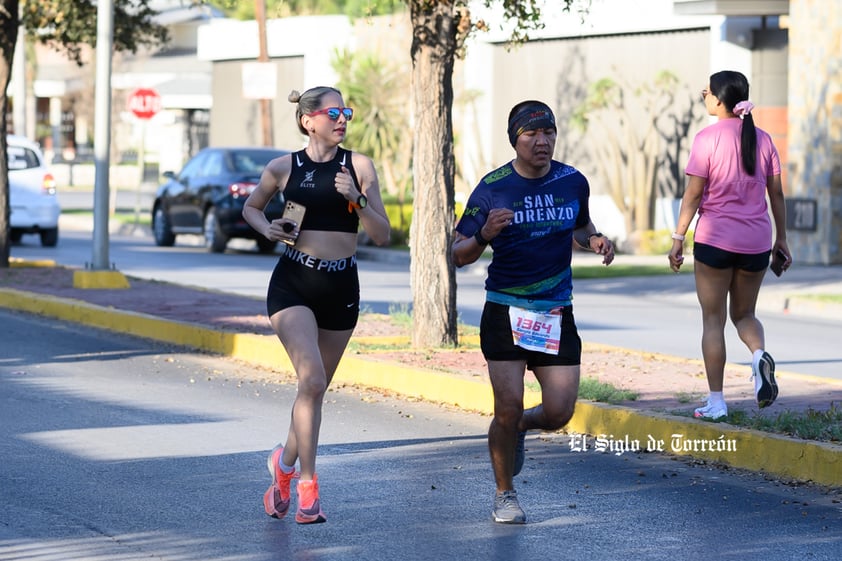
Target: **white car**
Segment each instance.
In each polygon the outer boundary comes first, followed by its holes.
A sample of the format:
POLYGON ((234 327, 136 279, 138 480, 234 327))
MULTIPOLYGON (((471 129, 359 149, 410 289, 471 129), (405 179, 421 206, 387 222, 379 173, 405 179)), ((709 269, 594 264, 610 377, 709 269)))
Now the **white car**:
POLYGON ((10 215, 10 241, 19 242, 23 234, 34 233, 39 234, 42 245, 46 247, 56 246, 58 239, 58 227, 60 207, 56 194, 56 183, 45 162, 44 157, 38 144, 18 135, 7 135, 7 142, 10 215))

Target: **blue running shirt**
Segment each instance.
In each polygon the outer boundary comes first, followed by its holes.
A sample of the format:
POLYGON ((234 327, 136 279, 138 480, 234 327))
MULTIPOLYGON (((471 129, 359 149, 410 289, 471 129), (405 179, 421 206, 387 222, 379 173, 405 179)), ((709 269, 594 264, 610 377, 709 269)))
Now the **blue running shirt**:
POLYGON ((493 255, 485 285, 488 300, 535 310, 545 310, 560 305, 568 305, 572 299, 572 281, 571 270, 573 230, 589 224, 589 185, 584 175, 571 166, 552 160, 549 174, 541 178, 529 179, 519 176, 510 162, 491 172, 482 179, 469 197, 465 210, 456 227, 460 234, 470 238, 484 225, 490 210, 494 208, 508 208, 514 211, 513 223, 490 242, 493 255))

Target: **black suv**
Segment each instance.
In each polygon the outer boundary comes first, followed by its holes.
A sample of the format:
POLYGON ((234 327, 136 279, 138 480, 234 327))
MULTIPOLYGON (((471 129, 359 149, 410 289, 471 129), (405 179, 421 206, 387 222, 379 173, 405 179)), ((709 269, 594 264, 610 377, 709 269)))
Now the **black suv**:
MULTIPOLYGON (((262 170, 270 160, 289 153, 289 151, 262 147, 214 147, 203 149, 188 161, 179 174, 169 171, 162 175, 169 180, 159 187, 152 208, 152 226, 156 246, 174 246, 177 234, 202 234, 210 251, 219 253, 225 251, 228 241, 232 238, 254 239, 260 252, 267 253, 273 252, 277 244, 268 240, 251 228, 241 215, 245 200, 258 184, 262 170)), ((267 206, 265 212, 270 221, 281 216, 284 211, 281 196, 277 194, 267 206)))

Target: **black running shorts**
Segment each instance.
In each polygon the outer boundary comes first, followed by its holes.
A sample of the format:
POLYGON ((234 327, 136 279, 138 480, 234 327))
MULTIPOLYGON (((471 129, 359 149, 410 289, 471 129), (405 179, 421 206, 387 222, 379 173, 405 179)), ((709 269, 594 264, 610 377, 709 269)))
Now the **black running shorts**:
POLYGON ((527 369, 533 370, 537 367, 559 365, 580 365, 582 345, 575 323, 572 306, 567 306, 562 309, 560 347, 557 355, 524 349, 514 344, 509 315, 509 306, 492 302, 486 302, 482 314, 480 326, 481 349, 486 360, 495 361, 527 360, 527 369))
POLYGON ((717 269, 727 269, 731 268, 743 270, 750 272, 757 272, 765 270, 769 265, 771 251, 767 251, 759 254, 744 254, 723 250, 707 244, 696 243, 693 250, 694 260, 717 269))
POLYGON ((281 310, 294 306, 305 306, 313 312, 319 328, 330 330, 349 330, 356 326, 359 314, 360 288, 355 256, 334 260, 323 260, 303 253, 293 248, 286 248, 286 252, 278 260, 269 283, 267 297, 267 310, 269 317, 281 310))

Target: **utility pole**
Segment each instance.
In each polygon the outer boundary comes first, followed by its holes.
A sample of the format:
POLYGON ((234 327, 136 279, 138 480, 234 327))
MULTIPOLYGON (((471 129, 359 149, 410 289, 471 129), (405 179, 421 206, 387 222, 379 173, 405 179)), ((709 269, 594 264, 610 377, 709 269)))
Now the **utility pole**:
MULTIPOLYGON (((255 0, 255 14, 258 27, 259 47, 258 62, 265 63, 269 63, 266 26, 266 0, 255 0)), ((263 146, 273 146, 272 113, 271 99, 259 98, 262 133, 263 146)))
POLYGON ((95 138, 94 142, 95 164, 93 250, 92 270, 108 270, 110 265, 109 252, 109 194, 111 111, 111 86, 113 27, 113 0, 106 0, 98 2, 97 11, 96 80, 95 89, 95 138))
POLYGON ((92 262, 86 265, 86 270, 74 271, 73 282, 74 288, 92 289, 108 289, 129 288, 128 279, 119 271, 110 269, 109 248, 109 188, 111 125, 111 86, 114 13, 113 0, 100 0, 97 7, 96 81, 95 90, 95 137, 94 142, 95 164, 93 249, 92 262))

